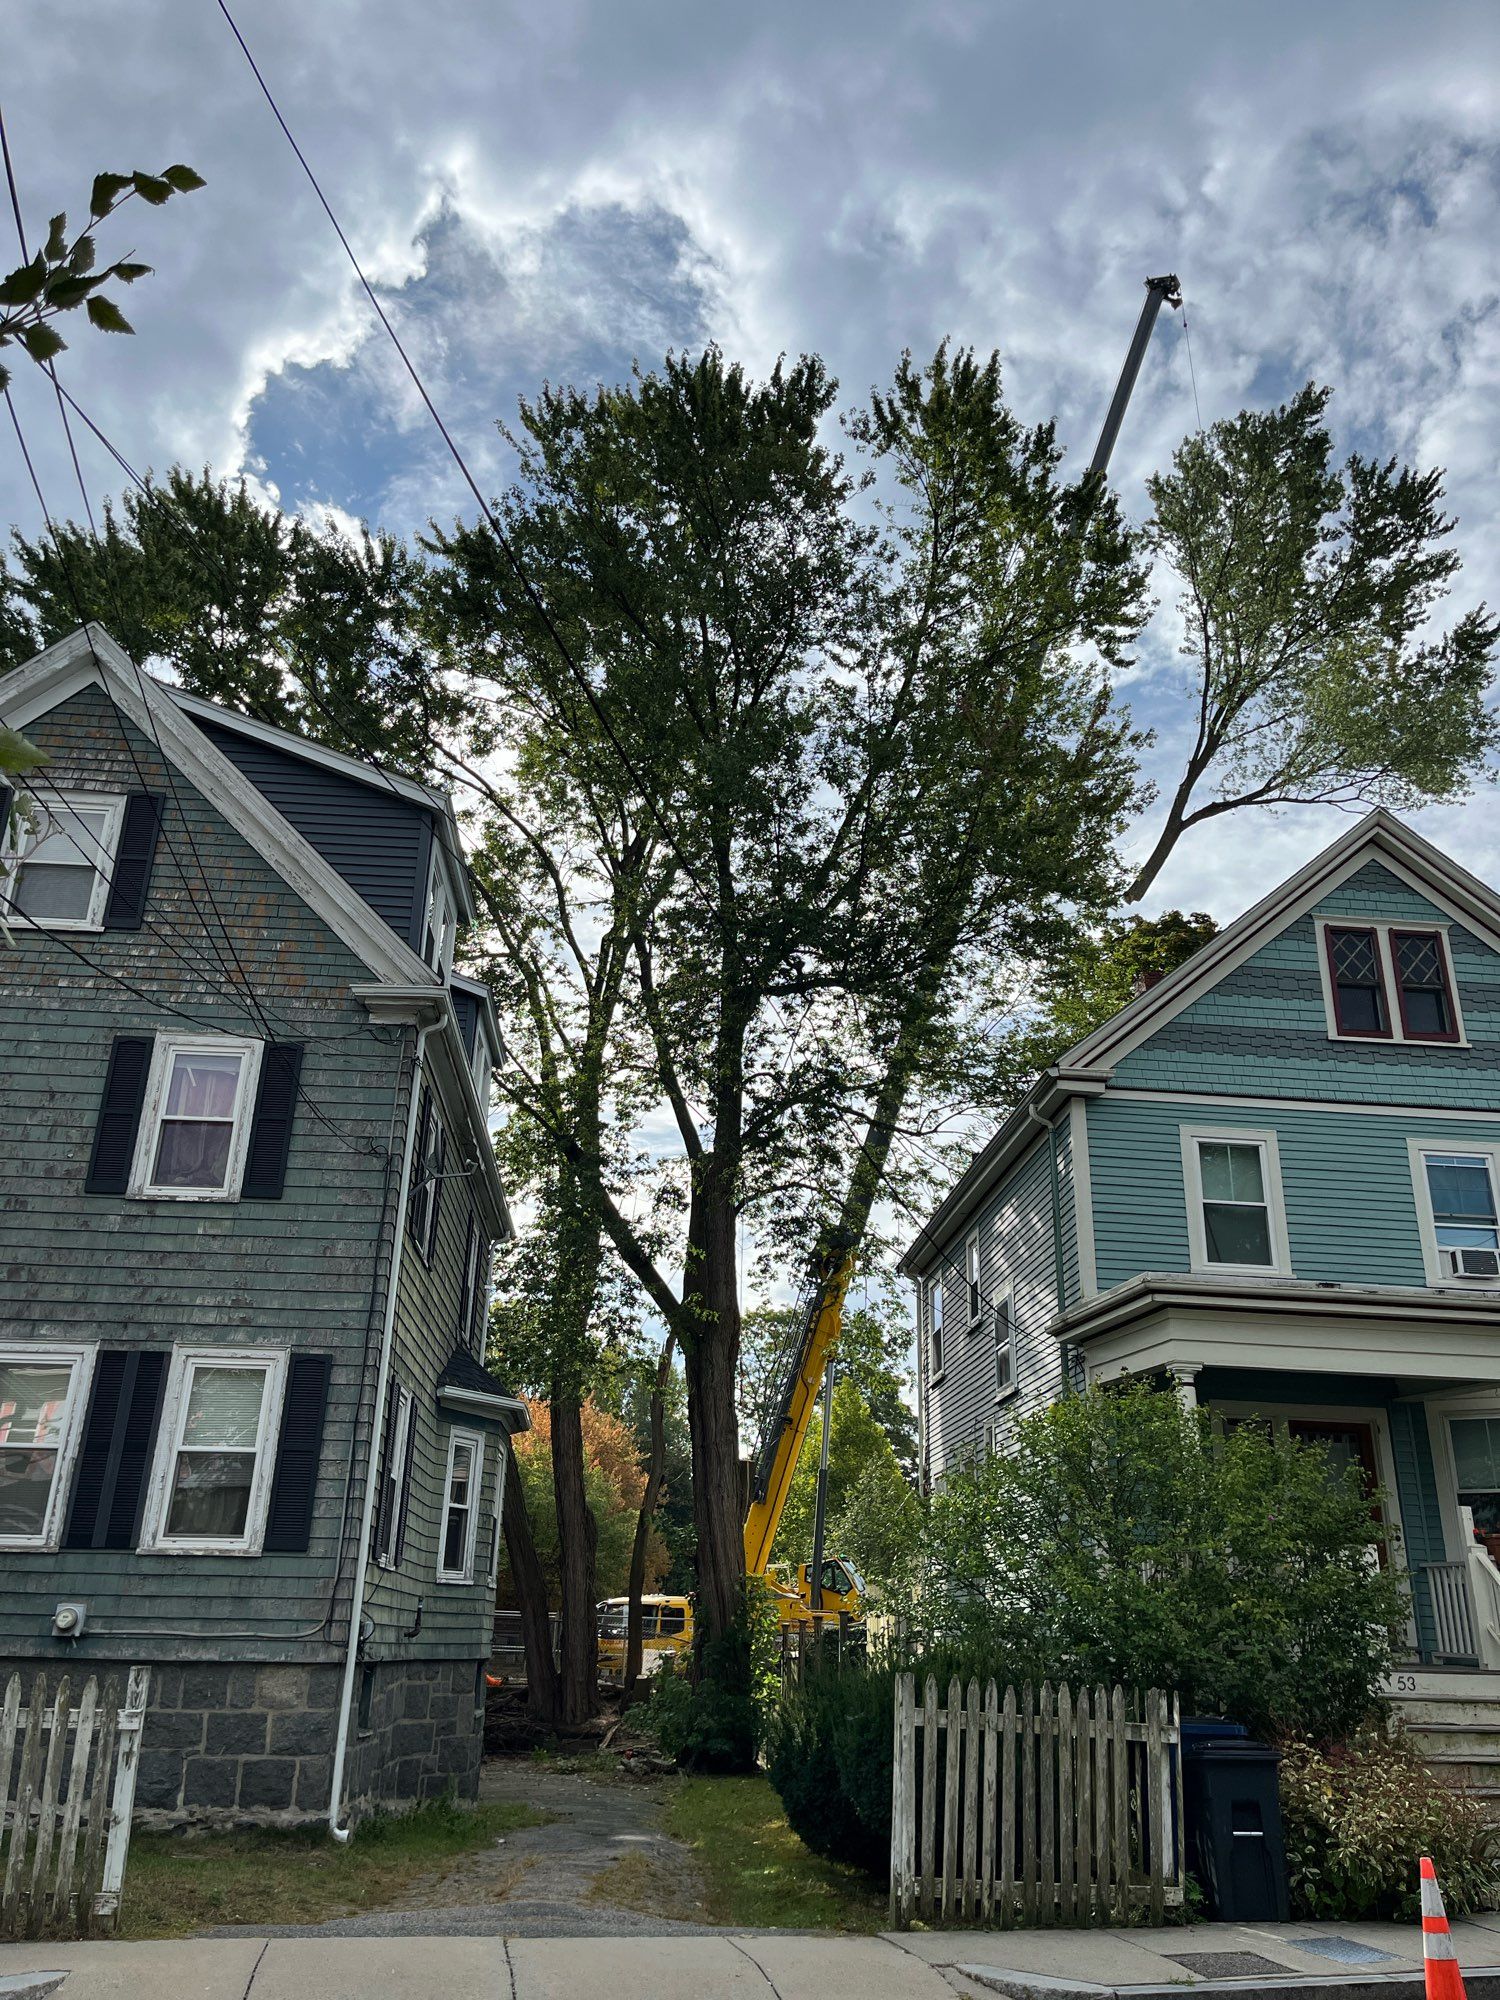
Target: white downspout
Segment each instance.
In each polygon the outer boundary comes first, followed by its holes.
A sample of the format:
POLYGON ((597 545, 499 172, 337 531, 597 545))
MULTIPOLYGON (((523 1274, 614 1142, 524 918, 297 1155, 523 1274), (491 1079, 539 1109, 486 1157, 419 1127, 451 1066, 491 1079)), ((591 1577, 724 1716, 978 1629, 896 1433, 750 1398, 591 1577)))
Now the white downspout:
POLYGON ((374 1404, 371 1419, 370 1451, 350 1615, 348 1645, 343 1677, 328 1814, 329 1831, 340 1846, 349 1843, 353 1828, 340 1823, 348 1731, 351 1713, 379 1468, 379 1441, 388 1384, 412 1170, 425 1044, 431 1025, 421 1027, 417 1034, 387 1297, 374 1404))

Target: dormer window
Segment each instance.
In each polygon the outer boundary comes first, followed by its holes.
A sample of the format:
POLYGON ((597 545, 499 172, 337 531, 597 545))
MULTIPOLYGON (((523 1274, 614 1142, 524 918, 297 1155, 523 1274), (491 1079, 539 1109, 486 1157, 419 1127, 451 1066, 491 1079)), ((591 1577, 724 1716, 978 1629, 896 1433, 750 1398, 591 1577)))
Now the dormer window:
POLYGON ((1327 922, 1320 925, 1323 971, 1330 1037, 1407 1044, 1460 1043, 1463 1037, 1446 928, 1379 923, 1356 925, 1327 922))

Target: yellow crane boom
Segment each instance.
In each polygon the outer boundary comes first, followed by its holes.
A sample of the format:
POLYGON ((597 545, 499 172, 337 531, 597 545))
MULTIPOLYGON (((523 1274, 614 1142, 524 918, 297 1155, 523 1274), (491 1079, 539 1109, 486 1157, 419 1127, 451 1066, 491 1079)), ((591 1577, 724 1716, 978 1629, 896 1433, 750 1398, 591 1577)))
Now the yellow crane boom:
POLYGON ((839 1258, 810 1290, 795 1351, 783 1387, 779 1410, 774 1414, 753 1469, 751 1503, 745 1524, 745 1562, 747 1574, 761 1576, 766 1573, 796 1466, 809 1429, 827 1359, 838 1339, 853 1266, 852 1251, 839 1258))

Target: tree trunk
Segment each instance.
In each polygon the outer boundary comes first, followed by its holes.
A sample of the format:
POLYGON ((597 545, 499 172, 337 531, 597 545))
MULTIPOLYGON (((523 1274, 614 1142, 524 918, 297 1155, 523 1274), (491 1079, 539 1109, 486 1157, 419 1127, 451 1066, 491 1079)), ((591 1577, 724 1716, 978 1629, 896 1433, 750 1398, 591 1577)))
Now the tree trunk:
POLYGON ((545 1727, 555 1730, 561 1717, 561 1684, 553 1656, 547 1583, 535 1546, 523 1484, 519 1476, 509 1477, 501 1519, 508 1560, 518 1602, 527 1667, 529 1715, 545 1727))
POLYGON ((561 1582, 561 1711, 564 1724, 579 1726, 598 1712, 597 1661, 597 1527, 587 1497, 580 1401, 558 1387, 550 1400, 553 1480, 557 1511, 561 1582))
POLYGON ((743 1484, 740 1471, 736 1389, 740 1330, 736 1252, 736 1213, 722 1170, 710 1162, 691 1198, 685 1304, 692 1317, 693 1331, 683 1341, 692 1452, 698 1585, 696 1616, 698 1645, 711 1644, 735 1627, 743 1602, 744 1566, 743 1484))
POLYGON ((650 1441, 646 1479, 635 1529, 628 1582, 627 1631, 623 1686, 624 1698, 629 1699, 639 1678, 642 1664, 642 1623, 641 1602, 651 1527, 661 1495, 665 1461, 665 1390, 670 1374, 676 1337, 670 1330, 661 1350, 649 1405, 650 1441))

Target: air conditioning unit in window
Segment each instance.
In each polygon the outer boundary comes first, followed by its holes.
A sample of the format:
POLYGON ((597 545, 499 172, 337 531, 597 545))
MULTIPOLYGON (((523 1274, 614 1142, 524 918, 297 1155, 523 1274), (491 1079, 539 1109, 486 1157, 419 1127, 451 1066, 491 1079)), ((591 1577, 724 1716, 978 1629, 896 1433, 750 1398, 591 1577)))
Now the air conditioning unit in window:
POLYGON ((1500 1279, 1500 1250, 1475 1248, 1443 1248, 1440 1253, 1446 1275, 1458 1277, 1500 1279))

